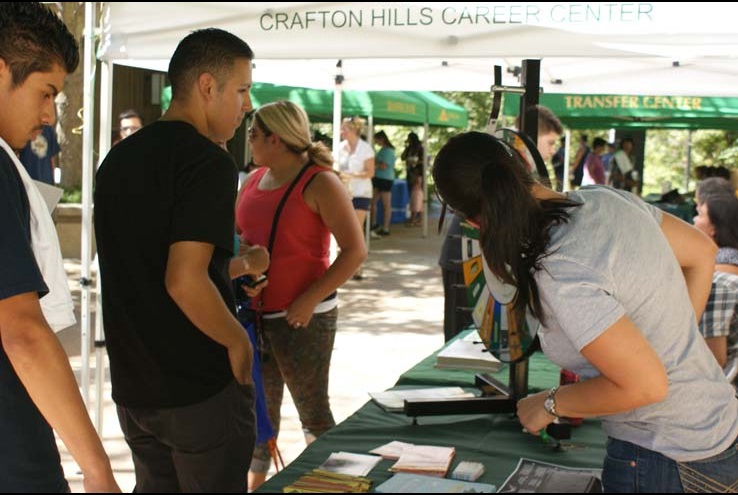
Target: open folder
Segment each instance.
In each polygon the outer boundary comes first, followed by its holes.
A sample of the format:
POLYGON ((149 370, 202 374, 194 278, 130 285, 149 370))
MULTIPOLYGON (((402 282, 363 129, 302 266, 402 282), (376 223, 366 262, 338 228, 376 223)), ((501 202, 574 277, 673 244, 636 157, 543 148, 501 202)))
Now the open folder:
POLYGON ((52 213, 58 204, 61 198, 63 193, 63 189, 37 180, 32 180, 40 192, 48 208, 49 213, 52 213))

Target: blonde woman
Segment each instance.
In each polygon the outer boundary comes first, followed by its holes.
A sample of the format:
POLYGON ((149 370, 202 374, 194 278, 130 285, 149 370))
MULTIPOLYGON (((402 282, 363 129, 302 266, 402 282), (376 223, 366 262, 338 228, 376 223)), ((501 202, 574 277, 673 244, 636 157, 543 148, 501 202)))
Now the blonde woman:
MULTIPOLYGON (((356 117, 348 117, 343 120, 341 127, 341 141, 339 149, 340 153, 338 159, 341 179, 346 183, 352 198, 353 206, 360 228, 363 228, 367 214, 371 206, 373 191, 372 179, 375 171, 375 155, 371 145, 361 138, 361 133, 364 127, 364 119, 356 117)), ((364 277, 360 267, 352 278, 359 281, 364 277)))
MULTIPOLYGON (((308 119, 303 109, 287 100, 262 106, 255 114, 248 136, 253 160, 259 167, 248 176, 237 200, 236 222, 243 241, 250 245, 268 246, 276 210, 291 184, 295 183, 284 202, 275 230, 268 280, 245 290, 253 301, 261 301, 263 352, 269 356, 261 361, 267 407, 273 427, 278 435, 283 390, 286 383, 293 397, 308 443, 335 425, 328 398, 328 377, 337 321, 337 290, 359 267, 367 255, 361 231, 354 217, 350 199, 338 176, 332 170, 332 154, 322 143, 312 143, 308 119), (330 234, 336 238, 341 253, 331 265, 329 259, 330 234)), ((249 478, 249 490, 256 489, 266 478, 270 458, 267 444, 256 445, 249 478)))

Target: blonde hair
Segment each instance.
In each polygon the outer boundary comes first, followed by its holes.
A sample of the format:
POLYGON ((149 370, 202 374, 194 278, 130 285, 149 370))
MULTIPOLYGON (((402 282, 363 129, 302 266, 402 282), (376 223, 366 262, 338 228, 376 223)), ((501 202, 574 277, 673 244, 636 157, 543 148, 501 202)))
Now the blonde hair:
POLYGON ((365 124, 365 119, 358 117, 345 117, 342 122, 346 124, 353 130, 354 130, 357 135, 360 136, 365 124))
POLYGON ((277 134, 290 152, 297 154, 307 153, 310 160, 315 164, 332 168, 334 160, 330 150, 321 142, 312 142, 309 126, 309 119, 305 111, 299 106, 289 101, 282 100, 267 104, 259 108, 254 115, 254 120, 257 126, 266 134, 277 134))

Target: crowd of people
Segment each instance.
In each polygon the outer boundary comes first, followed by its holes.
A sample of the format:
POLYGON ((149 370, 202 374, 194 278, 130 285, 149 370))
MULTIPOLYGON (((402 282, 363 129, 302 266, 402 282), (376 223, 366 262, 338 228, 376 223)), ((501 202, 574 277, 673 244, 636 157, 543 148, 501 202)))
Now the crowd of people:
MULTIPOLYGON (((301 107, 286 100, 265 105, 254 112, 247 138, 255 168, 239 182, 233 159, 224 147, 251 109, 252 49, 244 40, 222 29, 210 28, 192 32, 180 41, 169 64, 172 104, 160 119, 145 126, 136 111, 120 115, 120 140, 104 158, 96 177, 94 221, 102 280, 102 302, 114 400, 120 425, 133 457, 137 492, 241 492, 258 488, 266 478, 270 460, 269 445, 256 442, 254 352, 259 352, 269 420, 277 433, 285 384, 295 401, 307 444, 335 426, 328 395, 328 378, 338 319, 337 289, 352 277, 360 279, 367 252, 361 228, 372 210, 378 236, 389 235, 396 156, 391 140, 382 130, 373 135, 378 151, 362 138, 363 119, 344 118, 338 157, 312 139, 309 119, 301 107), (255 281, 244 285, 262 342, 256 350, 238 318, 232 284, 248 275, 255 281), (340 254, 331 261, 330 235, 336 238, 340 254), (375 213, 379 201, 385 210, 381 220, 375 213)), ((738 484, 738 399, 722 368, 737 358, 738 204, 734 188, 725 179, 705 179, 698 187, 698 214, 692 226, 640 200, 627 136, 612 157, 603 158, 608 142, 596 137, 590 150, 584 135, 572 163, 574 192, 545 187, 534 175, 528 157, 507 140, 477 131, 453 136, 438 152, 432 171, 438 194, 455 211, 454 229, 464 220, 479 228, 481 249, 493 274, 517 288, 513 312, 520 323, 530 315, 541 323, 538 335, 543 352, 553 362, 580 375, 583 380, 519 399, 516 412, 526 431, 536 434, 560 417, 601 417, 608 439, 602 479, 606 491, 690 491, 696 486, 734 487, 738 484)), ((35 168, 40 180, 53 181, 55 97, 80 62, 77 42, 58 17, 41 3, 5 3, 0 16, 0 215, 3 276, 0 280, 0 491, 68 492, 54 436, 55 430, 79 465, 89 492, 119 491, 108 458, 88 416, 67 359, 53 332, 68 325, 72 305, 53 223, 29 172, 35 168), (43 165, 19 159, 28 149, 43 165)), ((422 220, 425 149, 412 131, 399 158, 405 162, 413 226, 422 220)), ((553 158, 563 126, 549 109, 538 106, 538 152, 545 161, 553 158)), ((454 320, 447 307, 447 339, 469 321, 454 320)), ((440 265, 446 270, 457 246, 447 245, 440 265)), ((447 298, 460 276, 444 273, 447 298)))

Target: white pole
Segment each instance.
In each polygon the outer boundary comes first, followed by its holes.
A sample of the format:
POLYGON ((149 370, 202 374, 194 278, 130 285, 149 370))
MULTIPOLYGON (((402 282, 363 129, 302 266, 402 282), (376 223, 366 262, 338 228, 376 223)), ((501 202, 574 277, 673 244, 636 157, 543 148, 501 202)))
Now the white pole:
MULTIPOLYGON (((95 333, 95 405, 95 425, 99 435, 103 436, 103 425, 105 362, 105 356, 104 352, 105 340, 102 316, 102 303, 101 278, 98 259, 96 254, 93 264, 96 275, 95 333)), ((98 167, 111 147, 113 74, 114 68, 112 60, 101 61, 100 70, 100 115, 98 167)))
MULTIPOLYGON (((339 165, 338 161, 340 150, 341 135, 342 99, 342 85, 344 78, 342 72, 342 60, 339 60, 336 65, 336 70, 333 107, 333 132, 332 151, 334 162, 334 169, 339 171, 339 165)), ((331 263, 336 259, 338 250, 337 242, 332 235, 329 250, 329 258, 331 263)))
POLYGON ((689 191, 690 183, 691 168, 692 156, 692 144, 693 130, 689 128, 688 133, 686 152, 687 156, 685 171, 684 188, 685 193, 689 191))
POLYGON ((84 64, 83 126, 82 185, 81 268, 81 358, 82 362, 81 377, 82 395, 85 405, 89 405, 89 359, 90 307, 90 282, 92 203, 93 147, 94 109, 94 88, 95 84, 94 65, 95 56, 94 39, 94 31, 96 15, 96 2, 85 2, 84 64))
POLYGON ((570 170, 570 155, 571 135, 571 131, 568 127, 565 131, 565 146, 564 161, 563 182, 563 186, 562 190, 565 192, 570 190, 569 172, 570 170))
MULTIPOLYGON (((372 210, 371 206, 373 199, 370 199, 370 207, 365 219, 365 223, 364 227, 365 233, 365 241, 368 252, 370 248, 371 230, 372 220, 371 216, 372 210)), ((373 115, 367 115, 367 140, 373 151, 373 142, 374 128, 373 115)))

